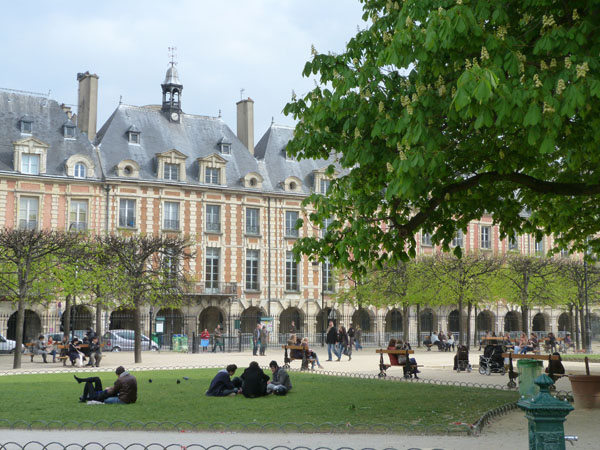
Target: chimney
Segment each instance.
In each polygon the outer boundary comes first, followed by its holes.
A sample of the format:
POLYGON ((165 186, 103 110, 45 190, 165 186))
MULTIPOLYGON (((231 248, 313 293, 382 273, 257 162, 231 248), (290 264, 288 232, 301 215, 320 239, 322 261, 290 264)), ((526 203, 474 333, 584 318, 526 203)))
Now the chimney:
POLYGON ((82 132, 86 133, 90 141, 94 140, 96 136, 97 118, 98 90, 98 75, 87 72, 83 73, 77 73, 77 79, 79 83, 78 96, 78 126, 82 132))
POLYGON ((251 154, 254 155, 254 114, 253 109, 254 101, 250 98, 237 102, 237 135, 240 140, 248 149, 251 154))
POLYGON ((63 103, 63 104, 59 105, 66 114, 69 120, 70 119, 72 118, 72 114, 71 107, 63 103))

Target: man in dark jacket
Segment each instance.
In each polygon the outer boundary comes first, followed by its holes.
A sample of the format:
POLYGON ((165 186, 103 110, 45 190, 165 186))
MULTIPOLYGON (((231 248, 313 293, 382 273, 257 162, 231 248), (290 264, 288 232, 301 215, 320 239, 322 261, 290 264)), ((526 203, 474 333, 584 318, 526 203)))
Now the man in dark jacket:
POLYGON ((91 340, 89 347, 89 362, 86 366, 92 366, 99 367, 99 364, 102 358, 102 354, 101 347, 98 341, 98 337, 94 336, 91 340))
POLYGON ((242 382, 242 394, 248 398, 254 398, 266 395, 267 383, 269 380, 269 376, 265 374, 256 361, 252 361, 248 367, 241 376, 242 382))
POLYGON ((337 330, 334 325, 333 321, 330 321, 327 331, 326 339, 328 355, 328 361, 332 361, 332 353, 335 349, 336 344, 338 339, 337 330))
POLYGON ((269 366, 273 374, 272 379, 267 386, 267 394, 273 393, 276 395, 286 395, 288 391, 292 390, 292 385, 288 373, 284 369, 279 367, 276 361, 272 360, 269 365, 269 366))
POLYGON ((236 364, 230 364, 224 369, 218 372, 213 379, 208 389, 205 394, 207 396, 215 396, 219 397, 228 396, 235 396, 240 391, 241 381, 239 378, 235 378, 236 384, 239 382, 239 386, 235 386, 231 379, 237 369, 236 364))
POLYGON ((108 395, 111 395, 103 401, 104 403, 111 404, 126 404, 135 403, 137 399, 137 379, 127 371, 123 366, 119 366, 115 372, 118 377, 113 386, 106 389, 108 395))

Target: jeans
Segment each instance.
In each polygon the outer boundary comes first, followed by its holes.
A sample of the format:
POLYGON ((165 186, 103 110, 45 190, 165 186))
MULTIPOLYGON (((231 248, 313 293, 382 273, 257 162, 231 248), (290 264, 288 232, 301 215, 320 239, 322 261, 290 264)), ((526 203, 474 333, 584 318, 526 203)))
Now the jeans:
POLYGON ((256 356, 257 356, 257 352, 259 347, 260 341, 254 341, 253 344, 253 355, 256 356))
POLYGON ((340 343, 334 350, 335 355, 339 358, 337 359, 340 360, 342 355, 344 354, 344 349, 345 351, 346 347, 344 344, 340 343))
POLYGON ((332 351, 334 351, 334 348, 335 344, 332 344, 328 343, 327 345, 328 357, 328 361, 331 361, 332 359, 332 351))
POLYGON ((355 339, 354 344, 355 344, 355 348, 357 351, 363 348, 358 339, 355 339))
POLYGON ((267 385, 267 394, 276 393, 274 394, 285 395, 286 392, 287 394, 287 389, 285 386, 281 385, 275 385, 271 383, 267 385))
POLYGON ((124 402, 119 399, 119 397, 115 396, 114 397, 110 397, 104 400, 104 403, 109 404, 125 404, 124 402))

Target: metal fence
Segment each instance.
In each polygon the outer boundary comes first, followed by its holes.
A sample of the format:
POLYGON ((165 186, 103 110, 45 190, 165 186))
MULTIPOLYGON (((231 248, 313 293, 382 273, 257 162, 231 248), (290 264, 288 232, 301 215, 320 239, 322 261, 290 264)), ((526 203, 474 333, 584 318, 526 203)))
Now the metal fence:
MULTIPOLYGON (((405 340, 404 322, 398 317, 378 317, 362 309, 351 315, 343 315, 331 310, 325 310, 322 314, 312 315, 291 307, 279 315, 267 316, 265 312, 255 307, 247 309, 243 314, 225 314, 222 309, 209 306, 197 315, 185 314, 180 309, 153 309, 140 315, 141 333, 156 343, 160 349, 195 352, 216 350, 243 351, 253 347, 253 333, 259 324, 268 331, 268 346, 279 346, 287 343, 292 334, 308 338, 310 345, 315 347, 326 343, 326 328, 330 322, 348 328, 352 325, 355 330, 355 344, 366 347, 385 347, 390 339, 405 340), (204 329, 211 335, 207 346, 203 348, 200 336, 204 329), (222 331, 222 345, 215 345, 215 330, 218 325, 222 331)), ((93 328, 102 338, 108 330, 133 330, 135 321, 133 310, 102 311, 98 322, 96 312, 92 307, 77 305, 72 308, 69 328, 71 336, 75 335, 82 338, 88 328, 93 328)), ((64 334, 66 314, 44 312, 38 313, 32 310, 26 310, 23 334, 24 342, 35 342, 40 334, 52 335, 55 340, 64 334)), ((16 329, 16 313, 0 313, 0 334, 15 341, 16 329)), ((409 318, 408 341, 414 346, 420 345, 431 332, 426 328, 417 333, 415 317, 409 318)), ((479 343, 478 337, 472 334, 471 343, 479 343)), ((540 338, 545 338, 548 332, 536 332, 540 338)), ((511 337, 516 338, 521 332, 510 332, 511 337)), ((150 349, 150 340, 145 340, 144 346, 149 345, 144 350, 150 349)), ((484 335, 480 330, 478 336, 484 335)))

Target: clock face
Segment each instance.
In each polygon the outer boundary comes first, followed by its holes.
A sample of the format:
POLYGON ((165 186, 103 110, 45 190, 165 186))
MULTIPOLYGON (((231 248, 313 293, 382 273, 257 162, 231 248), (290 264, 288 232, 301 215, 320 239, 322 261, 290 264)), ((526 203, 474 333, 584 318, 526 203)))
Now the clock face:
POLYGON ((171 119, 174 121, 177 121, 179 118, 179 114, 175 112, 174 111, 171 115, 171 119))

